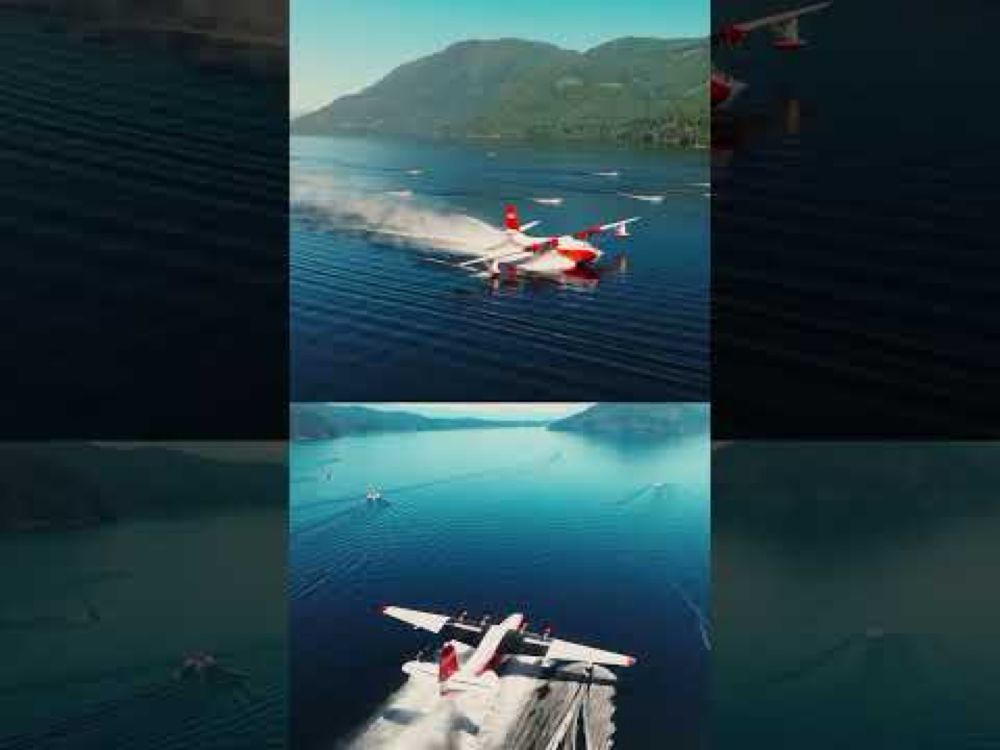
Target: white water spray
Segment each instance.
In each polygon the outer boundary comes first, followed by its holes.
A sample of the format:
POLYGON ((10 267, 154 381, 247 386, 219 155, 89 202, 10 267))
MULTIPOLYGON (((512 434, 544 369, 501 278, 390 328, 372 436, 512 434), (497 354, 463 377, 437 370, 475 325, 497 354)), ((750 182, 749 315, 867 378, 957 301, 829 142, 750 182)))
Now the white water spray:
POLYGON ((469 215, 419 204, 416 200, 400 201, 396 195, 364 193, 341 185, 329 178, 313 174, 292 173, 290 189, 290 204, 292 212, 308 218, 329 231, 368 233, 382 243, 424 250, 477 256, 505 241, 507 235, 503 231, 469 215))

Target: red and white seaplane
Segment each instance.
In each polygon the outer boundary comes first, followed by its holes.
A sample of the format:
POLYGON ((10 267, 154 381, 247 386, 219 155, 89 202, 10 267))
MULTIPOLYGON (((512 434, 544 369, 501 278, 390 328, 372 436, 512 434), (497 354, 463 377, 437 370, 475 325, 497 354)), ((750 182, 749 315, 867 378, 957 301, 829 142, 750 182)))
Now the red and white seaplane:
POLYGON ((481 255, 458 263, 437 259, 428 260, 471 272, 480 277, 515 279, 519 277, 554 278, 588 276, 595 272, 594 266, 603 256, 604 252, 589 241, 592 237, 609 234, 619 238, 629 237, 628 225, 638 221, 640 217, 632 217, 601 225, 594 225, 571 234, 540 236, 528 235, 528 231, 540 223, 536 220, 521 225, 516 207, 508 204, 505 208, 504 239, 495 245, 484 249, 481 255))
POLYGON ((529 633, 524 615, 517 612, 492 625, 487 615, 479 620, 469 619, 465 611, 453 616, 430 613, 396 606, 385 606, 380 608, 383 614, 413 626, 446 637, 437 665, 422 661, 408 661, 403 667, 404 672, 415 678, 429 678, 437 681, 442 695, 474 690, 495 688, 500 680, 497 671, 508 658, 515 656, 533 656, 549 662, 570 662, 627 667, 637 662, 632 656, 606 651, 551 637, 551 629, 546 628, 540 633, 529 633))
MULTIPOLYGON (((730 48, 740 46, 753 31, 764 28, 770 29, 774 35, 772 46, 778 50, 792 51, 800 49, 807 44, 799 35, 799 20, 802 16, 823 10, 833 3, 828 1, 816 3, 799 8, 748 21, 723 25, 712 37, 713 46, 722 45, 730 48)), ((728 105, 746 88, 747 84, 718 69, 713 67, 710 80, 710 103, 713 108, 728 105)))

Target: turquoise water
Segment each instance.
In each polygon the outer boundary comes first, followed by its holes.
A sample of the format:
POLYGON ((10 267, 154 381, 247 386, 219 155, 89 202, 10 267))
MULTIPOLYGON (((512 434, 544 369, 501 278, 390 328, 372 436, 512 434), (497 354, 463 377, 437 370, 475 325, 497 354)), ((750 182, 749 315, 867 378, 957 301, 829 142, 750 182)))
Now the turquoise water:
POLYGON ((538 428, 376 435, 294 445, 291 454, 292 503, 289 590, 291 617, 292 736, 295 747, 323 747, 360 725, 403 679, 399 665, 428 642, 422 635, 386 621, 372 608, 382 602, 450 613, 466 607, 471 613, 523 611, 535 627, 550 623, 558 636, 636 655, 639 664, 621 674, 617 719, 620 748, 695 747, 702 737, 706 655, 696 609, 706 610, 709 515, 709 455, 707 435, 657 445, 602 441, 538 428), (380 486, 386 502, 372 505, 363 500, 369 484, 380 486))
POLYGON ((189 519, 130 522, 93 530, 0 536, 0 578, 4 594, 0 603, 0 638, 5 648, 0 676, 0 748, 234 748, 283 747, 285 732, 285 613, 283 596, 285 515, 279 511, 203 515, 189 519), (173 674, 185 656, 196 651, 210 651, 228 668, 246 675, 232 684, 215 686, 179 682, 173 674))

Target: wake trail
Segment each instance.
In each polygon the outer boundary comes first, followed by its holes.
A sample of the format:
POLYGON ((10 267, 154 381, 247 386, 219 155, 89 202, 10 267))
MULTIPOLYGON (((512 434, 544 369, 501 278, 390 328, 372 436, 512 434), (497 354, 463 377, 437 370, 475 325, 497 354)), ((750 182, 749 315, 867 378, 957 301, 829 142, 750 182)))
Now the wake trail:
MULTIPOLYGON (((562 458, 562 452, 558 451, 545 458, 523 462, 518 462, 466 472, 451 474, 420 482, 380 488, 383 495, 397 496, 404 493, 471 479, 490 476, 499 473, 508 473, 516 469, 545 468, 552 465, 562 458)), ((326 498, 296 505, 295 511, 306 510, 319 507, 344 503, 356 503, 364 500, 364 494, 359 491, 330 498, 326 498)), ((310 530, 316 525, 320 525, 331 519, 325 517, 310 524, 304 524, 294 529, 295 534, 310 530)))
POLYGON ((342 186, 330 178, 293 172, 290 178, 290 208, 293 213, 308 218, 323 228, 333 231, 367 234, 385 244, 421 250, 478 256, 508 241, 506 233, 470 215, 419 204, 411 194, 405 202, 394 195, 368 193, 342 186))
POLYGON ((691 600, 691 598, 681 589, 679 585, 671 581, 669 584, 682 600, 688 608, 695 616, 698 621, 699 633, 706 650, 711 651, 712 649, 709 632, 710 630, 710 623, 701 608, 691 600))

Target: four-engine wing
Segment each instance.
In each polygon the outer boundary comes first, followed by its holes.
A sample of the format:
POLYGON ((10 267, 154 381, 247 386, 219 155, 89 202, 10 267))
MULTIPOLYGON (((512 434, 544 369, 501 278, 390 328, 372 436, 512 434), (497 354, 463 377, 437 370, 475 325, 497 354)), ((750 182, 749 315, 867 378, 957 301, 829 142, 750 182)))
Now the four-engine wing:
POLYGON ((416 628, 439 634, 448 639, 458 640, 475 647, 482 639, 485 630, 484 626, 478 623, 466 620, 461 616, 455 617, 394 606, 385 606, 380 608, 383 614, 406 623, 416 628))
POLYGON ((637 661, 633 656, 607 651, 576 643, 533 633, 525 633, 515 652, 526 655, 539 656, 552 661, 582 662, 586 663, 628 667, 633 665, 637 661))
POLYGON ((634 657, 557 639, 552 639, 544 658, 555 661, 567 661, 628 667, 633 665, 637 661, 634 657))
POLYGON ((637 221, 642 217, 631 217, 606 224, 592 226, 574 233, 570 236, 575 239, 585 240, 592 236, 610 232, 621 237, 628 236, 627 225, 637 221))
POLYGON ((635 657, 604 650, 569 641, 564 641, 557 638, 550 638, 532 633, 527 633, 517 648, 517 653, 533 656, 539 656, 550 661, 579 661, 588 664, 606 664, 613 667, 631 667, 635 662, 635 657))
POLYGON ((760 28, 770 28, 776 34, 775 47, 792 49, 802 46, 803 42, 798 35, 798 21, 801 16, 822 10, 832 4, 832 0, 827 1, 815 3, 793 10, 783 12, 748 21, 724 25, 713 37, 713 41, 719 42, 730 45, 736 45, 742 42, 750 32, 760 28))

